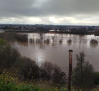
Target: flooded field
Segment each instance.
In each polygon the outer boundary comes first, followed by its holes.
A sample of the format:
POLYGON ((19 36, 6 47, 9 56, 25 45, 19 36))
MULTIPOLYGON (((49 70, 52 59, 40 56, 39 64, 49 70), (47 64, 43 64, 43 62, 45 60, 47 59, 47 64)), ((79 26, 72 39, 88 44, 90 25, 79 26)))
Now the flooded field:
POLYGON ((16 42, 11 43, 12 47, 16 48, 20 52, 22 56, 25 56, 30 58, 34 60, 39 64, 40 64, 45 61, 48 61, 54 64, 54 63, 61 67, 68 67, 69 55, 68 50, 71 49, 73 50, 72 57, 73 55, 73 67, 75 67, 76 63, 76 54, 80 54, 78 53, 82 51, 85 53, 86 57, 85 56, 85 61, 89 61, 89 63, 91 63, 96 71, 99 71, 99 44, 97 43, 90 43, 91 38, 92 39, 96 39, 99 43, 99 36, 89 35, 81 35, 65 34, 59 34, 47 33, 43 34, 33 33, 28 33, 28 43, 16 42))

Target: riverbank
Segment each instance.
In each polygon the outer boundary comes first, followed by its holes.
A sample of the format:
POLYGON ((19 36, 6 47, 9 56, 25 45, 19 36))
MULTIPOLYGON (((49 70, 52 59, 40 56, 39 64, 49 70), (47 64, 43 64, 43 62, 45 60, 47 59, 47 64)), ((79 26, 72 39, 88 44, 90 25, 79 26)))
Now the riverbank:
POLYGON ((82 33, 78 32, 74 32, 64 31, 65 32, 59 31, 40 31, 42 32, 34 31, 30 30, 32 31, 24 31, 20 30, 14 31, 16 30, 12 31, 4 31, 6 32, 10 32, 23 33, 52 33, 65 34, 72 34, 85 35, 90 35, 94 34, 98 36, 99 34, 92 32, 94 31, 90 32, 82 33))

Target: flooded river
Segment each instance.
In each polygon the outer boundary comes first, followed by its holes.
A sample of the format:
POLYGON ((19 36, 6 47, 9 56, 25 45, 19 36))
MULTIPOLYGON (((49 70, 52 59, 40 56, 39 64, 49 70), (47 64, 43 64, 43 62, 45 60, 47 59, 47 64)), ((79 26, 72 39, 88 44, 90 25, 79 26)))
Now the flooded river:
POLYGON ((29 57, 30 58, 34 60, 39 64, 45 61, 48 61, 54 64, 54 63, 61 67, 68 67, 69 61, 69 55, 68 50, 71 49, 73 50, 72 57, 73 55, 73 67, 75 67, 76 63, 76 54, 80 54, 78 53, 82 51, 85 53, 86 57, 85 56, 85 61, 89 61, 90 64, 92 64, 95 70, 95 71, 99 71, 99 44, 94 44, 90 43, 91 38, 92 39, 96 39, 99 43, 99 36, 89 35, 81 35, 65 34, 56 34, 50 33, 42 34, 40 37, 40 34, 36 33, 28 33, 28 43, 15 42, 11 44, 12 46, 13 47, 17 49, 21 54, 23 56, 29 57), (42 40, 42 42, 36 41, 39 40, 41 38, 42 40), (49 39, 49 41, 47 42, 44 41, 46 40, 49 39), (68 42, 67 42, 68 40, 72 40, 68 42), (32 43, 31 41, 32 39, 32 43))

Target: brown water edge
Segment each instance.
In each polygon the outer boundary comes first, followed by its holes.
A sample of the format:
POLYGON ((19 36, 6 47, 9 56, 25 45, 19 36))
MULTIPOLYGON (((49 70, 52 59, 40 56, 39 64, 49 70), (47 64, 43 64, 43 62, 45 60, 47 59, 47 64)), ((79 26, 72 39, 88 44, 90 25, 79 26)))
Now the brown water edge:
MULTIPOLYGON (((69 55, 68 50, 71 49, 73 50, 73 54, 72 52, 73 58, 73 67, 75 67, 76 63, 76 54, 79 54, 79 52, 84 51, 85 55, 86 55, 85 60, 85 61, 89 61, 93 66, 95 70, 95 71, 99 71, 99 45, 97 44, 90 44, 90 39, 94 38, 98 40, 99 38, 99 36, 89 35, 81 35, 65 34, 48 33, 44 34, 44 36, 45 39, 48 38, 52 41, 51 42, 47 44, 43 42, 44 43, 35 43, 37 42, 32 43, 28 42, 28 43, 15 42, 11 43, 11 46, 15 48, 20 52, 22 56, 25 56, 30 58, 34 60, 39 64, 45 61, 48 61, 54 64, 54 63, 61 67, 68 67, 69 61, 68 63, 69 59, 69 55), (55 36, 55 41, 53 42, 51 37, 54 36, 55 36), (70 43, 68 43, 67 40, 70 39, 73 41, 70 43), (61 38, 63 41, 60 45, 59 41, 61 38)), ((37 33, 27 33, 28 35, 28 39, 34 39, 39 38, 39 34, 37 33)))

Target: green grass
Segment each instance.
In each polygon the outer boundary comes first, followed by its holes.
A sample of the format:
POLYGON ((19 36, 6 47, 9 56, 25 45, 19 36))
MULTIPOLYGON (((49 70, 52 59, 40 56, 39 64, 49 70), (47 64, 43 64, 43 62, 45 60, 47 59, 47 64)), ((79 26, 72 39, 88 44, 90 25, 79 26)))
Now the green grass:
POLYGON ((37 86, 38 87, 28 84, 19 84, 19 85, 11 83, 7 84, 7 83, 1 81, 0 84, 0 91, 59 91, 56 89, 57 90, 51 89, 44 89, 37 86))
MULTIPOLYGON (((0 91, 58 91, 60 90, 56 87, 58 86, 50 86, 49 88, 47 84, 41 84, 43 83, 39 84, 41 83, 37 84, 35 82, 33 83, 29 83, 30 81, 23 82, 19 82, 18 79, 13 76, 14 74, 13 75, 5 70, 0 76, 0 91), (8 85, 7 82, 7 81, 9 81, 8 85)), ((66 86, 62 87, 60 91, 68 91, 67 88, 67 86, 65 87, 66 86)), ((99 86, 96 87, 98 88, 94 88, 93 90, 90 91, 99 91, 99 86)), ((72 91, 83 91, 81 90, 77 90, 72 87, 71 90, 72 91)))
MULTIPOLYGON (((34 84, 30 84, 26 83, 28 84, 22 83, 18 84, 11 82, 7 84, 7 83, 4 78, 0 78, 0 91, 59 91, 57 88, 50 88, 46 89, 48 88, 43 88, 42 85, 40 86, 41 85, 37 86, 32 85, 34 84)), ((93 88, 95 89, 91 90, 92 91, 99 91, 99 88, 93 88)), ((62 88, 60 91, 67 91, 67 88, 62 88)), ((71 91, 77 91, 79 91, 77 90, 75 90, 73 87, 71 91)), ((80 91, 82 91, 82 90, 78 90, 80 91)))
POLYGON ((53 89, 49 88, 51 89, 47 88, 49 89, 42 87, 42 85, 33 86, 36 84, 32 85, 34 84, 24 83, 20 83, 17 81, 18 80, 13 77, 11 77, 11 74, 7 72, 8 73, 2 72, 4 73, 0 75, 0 91, 58 91, 58 89, 56 88, 53 89), (8 85, 7 82, 7 81, 9 81, 8 85))

